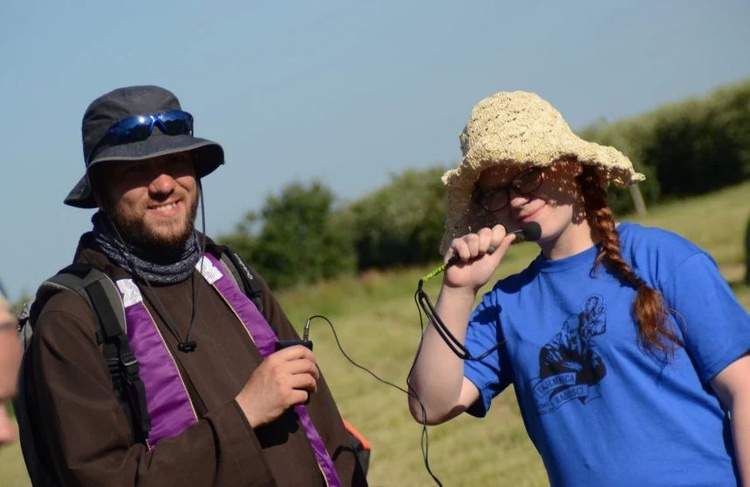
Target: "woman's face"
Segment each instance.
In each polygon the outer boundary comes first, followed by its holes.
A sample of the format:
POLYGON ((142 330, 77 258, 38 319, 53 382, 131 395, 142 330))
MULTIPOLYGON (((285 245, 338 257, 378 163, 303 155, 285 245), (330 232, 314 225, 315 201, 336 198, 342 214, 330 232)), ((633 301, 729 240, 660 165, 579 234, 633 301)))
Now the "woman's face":
POLYGON ((541 181, 526 183, 529 178, 529 167, 514 165, 501 165, 485 170, 481 175, 477 183, 479 195, 487 195, 486 201, 495 194, 497 205, 489 207, 499 222, 509 230, 519 229, 522 224, 532 221, 539 223, 543 232, 537 243, 549 258, 555 247, 561 245, 569 251, 568 247, 587 248, 592 244, 589 228, 585 218, 584 207, 579 185, 576 178, 581 172, 581 165, 575 161, 559 161, 545 168, 538 168, 541 172, 541 181), (507 203, 503 208, 497 208, 506 201, 503 194, 507 194, 507 203), (523 189, 536 188, 527 192, 523 189))

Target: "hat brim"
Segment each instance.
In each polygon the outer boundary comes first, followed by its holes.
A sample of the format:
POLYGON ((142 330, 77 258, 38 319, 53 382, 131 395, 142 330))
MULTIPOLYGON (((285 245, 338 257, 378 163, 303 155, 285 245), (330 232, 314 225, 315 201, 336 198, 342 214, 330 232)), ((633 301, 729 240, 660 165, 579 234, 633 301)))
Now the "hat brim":
POLYGON ((97 205, 90 187, 88 175, 91 168, 105 164, 143 160, 183 152, 195 152, 197 156, 195 170, 198 179, 208 175, 224 162, 224 155, 223 148, 218 144, 209 140, 183 135, 168 136, 162 135, 155 135, 143 141, 106 147, 96 153, 96 157, 88 165, 87 173, 83 176, 69 193, 63 202, 67 205, 80 208, 96 208, 97 205))

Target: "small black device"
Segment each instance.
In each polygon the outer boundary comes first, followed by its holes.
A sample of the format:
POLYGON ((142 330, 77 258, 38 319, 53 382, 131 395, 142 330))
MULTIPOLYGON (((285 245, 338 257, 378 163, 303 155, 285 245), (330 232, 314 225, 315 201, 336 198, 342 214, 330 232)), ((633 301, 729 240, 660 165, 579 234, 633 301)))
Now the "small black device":
POLYGON ((312 351, 313 349, 313 343, 309 339, 310 323, 313 317, 310 317, 306 322, 303 328, 303 333, 301 339, 296 339, 278 340, 275 345, 275 350, 278 351, 282 349, 297 345, 302 345, 312 351))
POLYGON ((302 345, 312 351, 313 349, 313 345, 312 341, 304 339, 290 339, 286 340, 280 340, 276 342, 275 346, 275 350, 278 351, 282 349, 297 345, 302 345))

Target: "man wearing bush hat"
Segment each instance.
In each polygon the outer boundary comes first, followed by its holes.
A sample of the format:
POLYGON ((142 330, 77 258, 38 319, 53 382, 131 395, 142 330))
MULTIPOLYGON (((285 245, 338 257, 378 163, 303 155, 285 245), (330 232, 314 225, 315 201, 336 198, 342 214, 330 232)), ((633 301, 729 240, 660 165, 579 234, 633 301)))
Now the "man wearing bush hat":
POLYGON ((154 86, 132 86, 111 91, 93 101, 84 114, 82 127, 85 174, 64 201, 78 208, 99 208, 92 218, 93 230, 81 236, 74 261, 101 270, 114 281, 124 306, 129 346, 137 362, 149 424, 143 429, 138 400, 121 401, 102 349, 100 326, 86 301, 73 291, 56 292, 44 303, 36 318, 33 338, 24 360, 30 435, 21 434, 27 464, 35 485, 328 485, 366 485, 362 469, 351 451, 349 436, 311 350, 299 344, 275 351, 276 339, 299 339, 276 300, 263 282, 260 304, 251 302, 221 259, 228 251, 194 229, 198 205, 202 198, 200 180, 225 162, 220 144, 193 136, 193 118, 170 91, 154 86), (32 442, 37 449, 35 462, 28 449, 32 442))

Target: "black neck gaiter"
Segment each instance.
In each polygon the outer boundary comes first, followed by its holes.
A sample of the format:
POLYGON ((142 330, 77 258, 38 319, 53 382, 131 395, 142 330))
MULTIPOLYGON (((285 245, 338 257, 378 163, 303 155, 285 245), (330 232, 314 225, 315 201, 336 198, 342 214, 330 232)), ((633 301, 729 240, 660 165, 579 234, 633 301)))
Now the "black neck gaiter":
POLYGON ((139 277, 153 284, 173 284, 181 282, 189 278, 192 274, 194 268, 201 256, 199 241, 196 230, 192 232, 182 249, 166 252, 162 249, 141 249, 128 244, 121 240, 104 212, 99 211, 92 216, 94 238, 105 255, 116 264, 135 277, 139 277))

